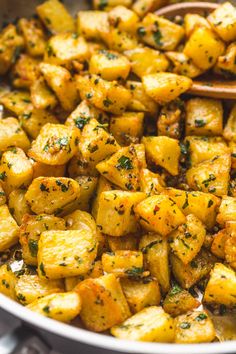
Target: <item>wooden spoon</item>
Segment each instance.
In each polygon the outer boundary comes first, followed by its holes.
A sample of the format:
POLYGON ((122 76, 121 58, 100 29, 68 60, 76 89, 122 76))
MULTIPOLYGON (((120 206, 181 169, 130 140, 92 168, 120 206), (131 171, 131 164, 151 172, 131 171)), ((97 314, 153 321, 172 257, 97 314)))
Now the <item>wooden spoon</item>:
MULTIPOLYGON (((226 79, 219 80, 215 77, 208 80, 201 79, 197 80, 193 79, 193 85, 187 92, 193 95, 202 96, 215 98, 232 99, 236 99, 236 80, 224 80, 226 79)), ((217 8, 220 5, 216 3, 202 2, 191 2, 187 3, 180 3, 167 6, 160 9, 155 12, 158 16, 163 16, 167 18, 172 19, 176 16, 182 16, 188 13, 198 14, 205 16, 217 8)))

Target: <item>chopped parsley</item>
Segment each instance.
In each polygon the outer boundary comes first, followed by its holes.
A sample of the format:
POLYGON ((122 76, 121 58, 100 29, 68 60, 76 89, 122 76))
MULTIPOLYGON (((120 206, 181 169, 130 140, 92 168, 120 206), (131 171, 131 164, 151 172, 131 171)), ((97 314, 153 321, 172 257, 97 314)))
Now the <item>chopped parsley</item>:
POLYGON ((89 122, 90 118, 88 116, 87 118, 79 116, 80 117, 75 118, 74 121, 75 124, 77 128, 79 128, 81 131, 85 125, 89 122))
POLYGON ((137 30, 137 34, 140 36, 145 36, 146 34, 146 29, 143 27, 139 27, 137 30))
POLYGON ((32 257, 36 257, 38 252, 38 241, 33 239, 29 239, 28 244, 29 249, 32 257))
POLYGON ((164 44, 161 42, 161 40, 163 37, 161 32, 158 28, 157 31, 156 29, 154 33, 153 31, 153 38, 156 44, 156 45, 161 46, 164 44))
POLYGON ((195 127, 199 128, 197 127, 203 127, 207 124, 206 123, 204 120, 200 119, 195 119, 194 123, 195 121, 195 127))
POLYGON ((182 329, 189 329, 191 326, 192 325, 188 322, 182 322, 179 327, 182 329))
POLYGON ((68 186, 59 180, 56 180, 57 187, 58 186, 62 187, 61 188, 62 193, 63 192, 67 192, 69 190, 69 186, 68 186))
POLYGON ((122 155, 124 156, 121 156, 118 160, 118 165, 117 163, 116 167, 118 170, 122 169, 129 170, 133 169, 133 165, 131 159, 129 157, 122 155))
POLYGON ((203 313, 201 313, 194 319, 199 322, 203 320, 207 319, 207 315, 203 313))

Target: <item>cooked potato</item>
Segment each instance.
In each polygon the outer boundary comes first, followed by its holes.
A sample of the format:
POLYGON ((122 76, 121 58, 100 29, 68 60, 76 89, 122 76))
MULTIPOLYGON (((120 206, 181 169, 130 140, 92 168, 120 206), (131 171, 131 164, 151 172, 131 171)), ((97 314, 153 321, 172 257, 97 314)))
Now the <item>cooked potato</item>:
POLYGON ((100 174, 116 185, 125 190, 132 191, 136 191, 140 189, 140 175, 139 168, 140 170, 139 162, 139 158, 134 145, 130 145, 129 147, 124 147, 119 149, 119 151, 114 154, 109 158, 105 160, 100 162, 96 167, 100 174))
POLYGON ((90 269, 94 260, 95 260, 97 253, 97 241, 92 232, 88 230, 78 230, 56 231, 52 230, 50 231, 45 231, 41 234, 38 245, 38 266, 39 276, 43 278, 58 279, 66 277, 86 274, 90 269))
POLYGON ((50 165, 62 165, 69 161, 72 156, 78 151, 79 138, 80 134, 79 130, 75 128, 67 127, 63 125, 55 124, 49 124, 44 125, 35 141, 32 142, 31 148, 28 153, 29 156, 39 162, 50 165))
POLYGON ((63 292, 64 290, 63 282, 59 280, 51 280, 49 281, 45 279, 41 279, 36 275, 25 275, 20 276, 16 281, 15 288, 16 299, 22 304, 27 305, 42 297, 52 294, 63 292))
POLYGON ((30 310, 50 318, 63 322, 69 322, 79 315, 81 308, 81 300, 79 296, 76 292, 68 292, 64 293, 60 292, 62 293, 51 294, 43 297, 33 302, 27 306, 30 310))
POLYGON ((23 91, 11 91, 3 93, 0 97, 0 102, 5 108, 6 109, 15 114, 18 116, 25 113, 25 111, 29 111, 29 106, 31 109, 31 103, 30 96, 29 92, 25 91, 21 90, 23 91))
POLYGON ((218 137, 208 137, 188 136, 184 139, 188 146, 188 150, 190 154, 191 165, 194 166, 204 161, 209 160, 217 156, 227 153, 229 153, 229 148, 228 148, 226 143, 222 138, 218 137))
POLYGON ((75 34, 67 33, 60 33, 51 37, 48 42, 47 45, 44 57, 44 61, 51 64, 58 65, 63 65, 70 68, 73 60, 78 60, 76 61, 82 62, 88 59, 90 55, 89 48, 83 37, 79 36, 75 34))
POLYGON ((235 134, 236 132, 236 105, 234 105, 231 111, 226 124, 224 128, 223 135, 226 140, 232 140, 236 142, 235 134))
POLYGON ((228 235, 228 237, 226 238, 224 250, 225 254, 225 258, 228 264, 229 262, 230 266, 236 270, 236 225, 235 223, 233 227, 230 223, 227 223, 227 227, 226 228, 228 235))
POLYGON ((169 250, 168 244, 166 239, 163 239, 163 237, 157 234, 147 234, 142 237, 139 244, 139 248, 144 255, 144 260, 150 270, 151 275, 157 280, 161 288, 162 294, 166 294, 170 287, 170 276, 168 256, 169 250))
POLYGON ((185 215, 193 214, 206 225, 210 229, 214 226, 216 218, 217 208, 219 204, 219 199, 215 196, 209 193, 205 193, 197 191, 195 192, 189 192, 178 189, 170 188, 165 188, 162 193, 168 196, 175 201, 177 205, 183 213, 185 215))
POLYGON ((105 50, 101 50, 93 54, 90 60, 89 67, 91 74, 100 75, 103 79, 113 81, 111 80, 126 79, 129 73, 130 69, 130 65, 129 61, 125 56, 115 52, 105 50))
POLYGON ((164 103, 169 102, 173 100, 186 91, 191 87, 192 83, 191 79, 184 76, 178 75, 171 73, 163 72, 160 73, 145 75, 142 78, 143 85, 146 92, 152 99, 159 103, 164 103))
POLYGON ((191 13, 187 13, 184 17, 184 27, 186 36, 189 37, 194 31, 196 29, 200 27, 201 28, 206 28, 211 29, 211 27, 207 19, 200 15, 191 13))
POLYGON ((75 289, 79 294, 82 300, 82 307, 80 316, 85 327, 96 332, 101 332, 115 325, 120 323, 130 317, 130 311, 125 297, 119 282, 116 278, 114 274, 109 274, 98 278, 85 280, 79 284, 75 289))
POLYGON ((31 161, 33 169, 33 179, 34 179, 41 176, 46 177, 63 177, 65 174, 65 165, 48 165, 31 159, 31 161))
POLYGON ((204 277, 209 274, 214 265, 216 258, 209 252, 202 248, 198 254, 190 263, 185 265, 178 257, 173 254, 172 253, 170 258, 172 269, 174 276, 183 289, 188 289, 195 284, 204 277))
POLYGON ((210 279, 206 287, 204 295, 204 300, 206 303, 210 303, 228 306, 234 306, 236 303, 236 275, 234 271, 221 263, 216 263, 210 275, 210 279))
POLYGON ((98 182, 96 192, 93 200, 91 213, 96 220, 99 203, 99 199, 102 192, 106 191, 110 191, 118 188, 115 186, 104 177, 102 176, 100 176, 98 182))
POLYGON ((16 26, 12 24, 8 24, 0 33, 0 75, 3 75, 7 73, 7 72, 10 68, 12 64, 16 60, 17 54, 22 47, 23 47, 24 41, 22 37, 17 34, 16 26))
POLYGON ((30 208, 26 201, 25 196, 26 191, 21 189, 15 189, 9 194, 8 199, 8 203, 9 209, 12 215, 16 221, 18 225, 21 225, 22 223, 23 216, 30 213, 30 208))
POLYGON ((226 229, 222 229, 215 235, 214 236, 213 241, 211 247, 211 251, 216 257, 224 259, 225 257, 225 243, 228 236, 226 229))
POLYGON ((0 206, 6 204, 6 194, 3 189, 1 183, 0 185, 0 206))
POLYGON ((151 13, 148 13, 139 24, 137 29, 137 33, 142 41, 147 44, 157 49, 166 50, 174 50, 182 39, 184 35, 184 29, 180 26, 164 18, 151 13))
POLYGON ((214 136, 221 135, 223 127, 223 109, 221 101, 213 99, 205 98, 193 98, 188 100, 186 106, 186 135, 214 136))
POLYGON ((158 111, 158 106, 156 102, 150 97, 147 95, 141 82, 133 81, 127 81, 126 86, 130 91, 131 95, 131 98, 128 104, 128 110, 132 111, 145 112, 153 114, 156 114, 158 111))
POLYGON ((17 119, 15 118, 6 118, 0 120, 0 151, 4 151, 8 149, 10 146, 14 146, 26 151, 28 150, 30 146, 30 142, 26 134, 20 125, 17 119))
POLYGON ((186 344, 195 343, 201 343, 210 342, 214 340, 216 335, 213 323, 209 315, 206 311, 194 311, 194 312, 184 315, 179 316, 176 320, 175 343, 182 343, 186 344))
POLYGON ((129 58, 131 65, 131 69, 133 73, 134 73, 141 78, 144 74, 145 75, 151 74, 164 71, 168 68, 169 62, 165 55, 162 53, 156 50, 154 50, 148 47, 139 47, 125 52, 124 54, 129 58))
POLYGON ((206 231, 204 226, 202 222, 193 214, 189 214, 186 218, 186 222, 177 228, 179 229, 172 232, 169 237, 170 245, 172 250, 184 264, 187 264, 193 260, 196 256, 200 250, 204 242, 206 235, 206 231))
POLYGON ((15 275, 12 271, 8 264, 4 264, 0 266, 0 292, 5 295, 13 299, 16 299, 15 290, 16 279, 17 279, 15 275))
POLYGON ((102 36, 103 41, 105 42, 109 49, 119 52, 123 53, 123 52, 134 49, 138 46, 138 42, 137 37, 133 34, 125 31, 121 31, 119 28, 115 28, 111 27, 109 30, 109 32, 102 36))
POLYGON ((19 230, 19 228, 16 222, 11 215, 7 205, 6 204, 0 206, 0 252, 3 252, 18 242, 19 230))
POLYGON ((109 10, 109 9, 117 6, 121 6, 125 8, 126 10, 126 7, 131 7, 129 6, 133 3, 132 2, 131 0, 107 0, 105 3, 101 0, 93 0, 93 8, 101 10, 105 10, 105 11, 109 10))
POLYGON ((37 13, 41 20, 51 33, 72 32, 74 31, 75 27, 74 20, 65 7, 59 0, 47 0, 42 4, 37 6, 36 9, 37 13))
POLYGON ((148 137, 143 137, 142 141, 145 147, 147 158, 156 164, 166 169, 170 174, 174 175, 178 175, 178 170, 180 154, 180 148, 178 140, 163 136, 155 137, 152 136, 148 137))
POLYGON ((93 196, 96 190, 97 183, 98 179, 97 177, 83 176, 78 176, 76 179, 80 187, 80 196, 77 205, 79 210, 88 211, 90 210, 90 206, 92 199, 93 196))
POLYGON ((100 76, 94 75, 89 76, 77 76, 77 85, 80 95, 82 99, 87 99, 94 105, 98 108, 110 113, 119 114, 123 113, 125 110, 131 97, 130 93, 127 89, 120 85, 115 81, 110 82, 106 80, 101 79, 100 76))
POLYGON ((182 131, 183 108, 183 106, 179 100, 176 100, 166 104, 162 107, 157 121, 157 132, 159 136, 167 136, 174 139, 180 139, 182 131))
POLYGON ((180 210, 175 202, 168 197, 164 195, 154 195, 140 202, 135 208, 135 213, 140 223, 146 230, 156 232, 163 236, 166 236, 180 225, 185 222, 186 218, 180 210))
POLYGON ((43 56, 46 46, 46 37, 42 26, 40 22, 36 19, 31 19, 21 18, 18 23, 18 25, 24 39, 27 53, 30 55, 34 57, 43 56))
POLYGON ((178 52, 170 51, 165 53, 168 59, 170 59, 174 66, 173 71, 175 73, 180 75, 184 75, 190 78, 194 78, 202 74, 202 70, 198 68, 186 54, 178 52))
MULTIPOLYGON (((40 63, 39 68, 49 86, 53 91, 56 95, 62 106, 66 111, 72 111, 76 106, 78 99, 78 95, 76 87, 76 84, 68 70, 60 66, 46 63, 40 63)), ((51 1, 53 0, 48 0, 51 1)))
POLYGON ((143 263, 143 256, 142 252, 136 251, 132 251, 118 250, 113 253, 107 252, 109 253, 103 253, 102 258, 102 264, 103 268, 106 273, 112 273, 120 277, 138 277, 142 276, 144 272, 143 263))
POLYGON ((225 54, 219 57, 218 58, 215 68, 215 71, 220 73, 225 76, 236 75, 236 46, 234 42, 227 47, 225 54))
POLYGON ((99 198, 97 214, 96 221, 98 228, 104 233, 113 236, 122 236, 126 235, 130 233, 134 233, 138 231, 139 227, 134 214, 133 211, 136 205, 145 198, 145 194, 140 192, 132 192, 116 190, 111 191, 105 191, 101 193, 99 198))
POLYGON ((31 86, 30 90, 31 94, 31 98, 33 106, 37 109, 53 109, 57 104, 57 98, 49 88, 46 83, 42 76, 39 79, 35 80, 31 86))
POLYGON ((194 309, 200 306, 200 302, 195 298, 187 291, 183 289, 182 289, 176 284, 170 290, 165 298, 163 305, 163 309, 172 316, 178 316, 194 309))
POLYGON ((183 53, 192 59, 193 63, 198 67, 203 70, 207 70, 214 66, 219 56, 223 54, 225 49, 225 45, 218 37, 214 32, 209 29, 205 27, 197 27, 194 31, 190 36, 184 47, 183 53))
POLYGON ((38 243, 41 233, 48 230, 65 230, 65 223, 63 219, 56 217, 52 215, 41 214, 36 216, 25 213, 24 218, 23 216, 22 222, 19 233, 19 239, 22 249, 23 258, 25 263, 29 265, 38 265, 37 259, 38 247, 38 243))
POLYGON ((236 198, 225 196, 223 196, 220 206, 218 215, 217 216, 217 222, 222 226, 224 226, 227 221, 234 221, 236 218, 236 198))
POLYGON ((230 172, 231 160, 230 154, 224 154, 219 156, 217 156, 210 160, 205 161, 198 164, 198 165, 191 168, 187 171, 186 176, 187 182, 190 188, 194 190, 199 190, 205 192, 209 192, 217 196, 222 196, 227 195, 228 191, 229 177, 230 179, 229 172, 230 172))
POLYGON ((134 315, 119 325, 111 328, 111 333, 116 337, 121 339, 142 341, 153 342, 173 342, 174 338, 174 321, 169 314, 165 313, 165 311, 161 308, 163 307, 151 306, 134 315))
POLYGON ((134 251, 138 249, 138 245, 139 239, 137 236, 138 235, 130 234, 122 237, 118 237, 108 236, 106 234, 106 239, 108 246, 112 253, 120 250, 134 251))
MULTIPOLYGON (((114 7, 109 11, 109 23, 114 26, 116 27, 117 26, 121 31, 134 32, 135 32, 136 26, 139 20, 139 18, 135 12, 125 7, 125 4, 122 4, 120 0, 119 0, 120 4, 116 4, 119 5, 114 7)), ((129 5, 131 5, 132 1, 130 0, 122 0, 125 1, 129 1, 129 5)))
POLYGON ((157 173, 154 173, 147 169, 142 169, 140 172, 140 179, 141 191, 145 193, 146 193, 147 197, 157 194, 161 194, 159 193, 164 189, 165 185, 165 183, 162 177, 162 176, 157 173))
POLYGON ((109 31, 108 13, 101 11, 79 11, 78 14, 78 22, 77 20, 78 28, 78 33, 83 36, 87 39, 93 40, 102 39, 102 35, 106 35, 109 31))
POLYGON ((144 17, 143 16, 150 11, 154 11, 161 7, 166 5, 167 3, 168 5, 168 0, 135 0, 134 4, 133 4, 132 8, 140 17, 144 17))
POLYGON ((31 162, 25 154, 23 150, 15 147, 11 149, 4 152, 1 159, 0 164, 0 179, 2 183, 3 188, 7 195, 15 189, 20 188, 25 188, 31 183, 33 175, 33 170, 31 162))
POLYGON ((227 42, 236 40, 236 10, 234 6, 229 2, 225 2, 212 12, 210 14, 207 18, 211 25, 215 31, 223 40, 227 42))
POLYGON ((133 314, 134 313, 140 312, 143 308, 151 306, 159 305, 161 297, 160 291, 158 283, 154 280, 147 280, 143 279, 137 280, 121 278, 121 285, 129 306, 133 314))
POLYGON ((39 66, 39 60, 31 57, 30 56, 25 54, 21 54, 19 58, 16 62, 12 69, 11 75, 12 77, 12 83, 14 87, 19 88, 29 88, 39 76, 39 74, 40 76, 38 64, 39 66))

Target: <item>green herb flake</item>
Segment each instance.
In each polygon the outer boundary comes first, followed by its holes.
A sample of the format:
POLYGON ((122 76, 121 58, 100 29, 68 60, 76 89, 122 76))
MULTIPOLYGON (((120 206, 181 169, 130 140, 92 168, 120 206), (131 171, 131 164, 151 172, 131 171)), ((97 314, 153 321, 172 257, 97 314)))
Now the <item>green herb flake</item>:
POLYGON ((199 128, 200 127, 204 127, 206 124, 207 123, 203 120, 201 119, 195 119, 194 124, 195 122, 195 127, 199 128))
POLYGON ((50 313, 50 307, 47 305, 43 307, 43 311, 48 314, 50 313))
POLYGON ((133 169, 133 165, 131 159, 129 157, 122 155, 124 156, 121 156, 118 160, 118 165, 117 163, 116 167, 118 170, 122 169, 129 170, 133 169))
POLYGON ((178 326, 182 329, 189 329, 191 326, 192 325, 188 322, 183 322, 178 326))
POLYGON ((208 318, 208 316, 206 314, 202 313, 201 313, 194 319, 199 322, 204 320, 208 318))
POLYGON ((45 276, 46 276, 45 269, 44 268, 44 264, 42 263, 40 263, 39 268, 41 272, 42 275, 45 276))
POLYGON ((38 252, 38 241, 33 239, 29 239, 28 244, 29 249, 32 257, 36 257, 38 252))

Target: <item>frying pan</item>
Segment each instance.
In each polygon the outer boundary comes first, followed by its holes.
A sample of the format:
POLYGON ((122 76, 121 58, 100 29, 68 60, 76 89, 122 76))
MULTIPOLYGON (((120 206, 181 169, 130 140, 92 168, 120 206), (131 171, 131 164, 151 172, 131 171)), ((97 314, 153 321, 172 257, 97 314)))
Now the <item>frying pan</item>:
MULTIPOLYGON (((49 352, 48 343, 57 343, 59 347, 57 350, 62 351, 66 354, 88 353, 91 354, 116 354, 120 353, 147 354, 223 354, 236 353, 236 341, 229 341, 221 343, 217 343, 186 345, 135 342, 131 341, 119 340, 108 335, 94 333, 78 327, 61 323, 47 318, 31 312, 30 310, 1 294, 0 295, 0 319, 5 322, 7 320, 16 325, 16 330, 0 339, 0 354, 19 353, 16 349, 17 345, 23 341, 30 343, 30 339, 37 337, 39 343, 41 343, 40 350, 34 352, 45 354, 49 352), (41 338, 47 339, 47 343, 43 344, 41 338)), ((6 23, 20 17, 26 17, 32 15, 35 11, 35 7, 43 1, 35 0, 0 0, 0 27, 6 23)), ((63 0, 66 6, 73 15, 80 9, 88 9, 90 4, 85 0, 63 0)))

